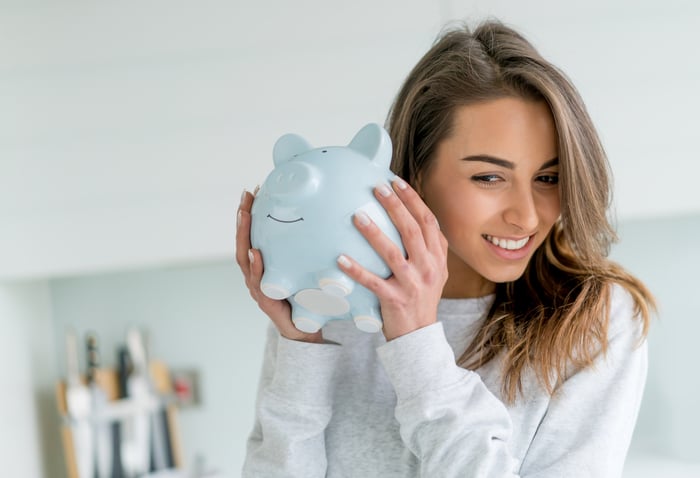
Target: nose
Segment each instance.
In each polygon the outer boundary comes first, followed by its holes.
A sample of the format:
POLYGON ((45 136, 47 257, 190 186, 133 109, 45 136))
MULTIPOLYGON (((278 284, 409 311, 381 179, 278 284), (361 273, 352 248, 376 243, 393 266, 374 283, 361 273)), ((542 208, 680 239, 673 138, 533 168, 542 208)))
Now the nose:
POLYGON ((530 187, 514 187, 510 192, 508 199, 508 203, 504 211, 503 216, 505 222, 515 227, 521 232, 525 232, 529 234, 535 231, 539 223, 539 217, 534 192, 530 187))
POLYGON ((284 198, 291 196, 299 197, 313 194, 318 188, 320 181, 319 177, 320 175, 316 168, 309 164, 291 162, 275 168, 268 179, 265 183, 270 194, 274 197, 284 198))

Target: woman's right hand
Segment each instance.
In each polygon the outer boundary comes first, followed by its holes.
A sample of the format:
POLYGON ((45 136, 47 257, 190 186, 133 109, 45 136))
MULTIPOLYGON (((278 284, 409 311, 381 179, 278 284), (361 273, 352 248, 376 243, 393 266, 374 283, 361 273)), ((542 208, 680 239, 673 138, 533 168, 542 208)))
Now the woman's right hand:
POLYGON ((287 300, 277 300, 269 298, 262 293, 260 286, 264 268, 260 251, 252 248, 250 242, 251 210, 255 195, 245 190, 241 198, 241 203, 238 210, 237 217, 236 246, 236 260, 243 274, 245 282, 251 296, 256 302, 261 310, 268 315, 282 336, 292 340, 321 343, 323 339, 321 330, 315 333, 304 333, 296 328, 291 319, 291 306, 287 300))

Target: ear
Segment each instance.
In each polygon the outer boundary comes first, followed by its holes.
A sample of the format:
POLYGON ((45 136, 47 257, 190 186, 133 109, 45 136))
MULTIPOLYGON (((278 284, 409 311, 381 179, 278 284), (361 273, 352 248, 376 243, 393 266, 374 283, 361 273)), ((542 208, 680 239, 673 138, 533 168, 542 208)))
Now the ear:
POLYGON ((303 137, 293 134, 286 134, 278 139, 275 144, 273 150, 273 161, 276 166, 284 162, 291 160, 294 156, 312 149, 312 147, 303 137))
POLYGON ((376 162, 389 169, 392 153, 392 146, 390 137, 384 128, 375 123, 370 123, 365 126, 357 133, 349 144, 348 147, 357 151, 366 156, 372 161, 376 162))

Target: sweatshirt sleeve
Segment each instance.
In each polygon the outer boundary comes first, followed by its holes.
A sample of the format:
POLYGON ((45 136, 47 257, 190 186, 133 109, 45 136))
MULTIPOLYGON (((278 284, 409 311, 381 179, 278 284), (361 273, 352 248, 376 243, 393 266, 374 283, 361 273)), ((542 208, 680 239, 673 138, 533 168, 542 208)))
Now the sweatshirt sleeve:
POLYGON ((638 412, 646 376, 647 359, 645 343, 639 344, 639 322, 632 317, 631 304, 617 304, 611 312, 611 327, 607 354, 599 356, 594 365, 571 375, 551 398, 550 404, 524 457, 513 457, 507 443, 514 432, 506 406, 488 390, 478 375, 456 365, 452 350, 447 343, 440 322, 382 345, 379 350, 380 357, 398 396, 395 414, 400 426, 402 440, 420 462, 421 476, 440 477, 478 476, 492 478, 510 477, 555 478, 566 476, 603 478, 620 476, 638 412))
POLYGON ((268 331, 256 406, 256 418, 247 446, 247 451, 242 473, 243 477, 273 476, 278 477, 325 477, 327 465, 324 433, 331 417, 333 381, 332 376, 340 353, 338 344, 313 344, 289 340, 281 336, 272 325, 268 331))
POLYGON ((485 386, 477 374, 456 365, 453 352, 445 337, 442 324, 438 322, 389 342, 378 349, 378 353, 397 395, 395 415, 400 427, 401 436, 406 446, 419 459, 421 476, 432 477, 459 477, 468 476, 491 477, 513 477, 516 463, 509 454, 507 443, 513 429, 507 409, 485 386))

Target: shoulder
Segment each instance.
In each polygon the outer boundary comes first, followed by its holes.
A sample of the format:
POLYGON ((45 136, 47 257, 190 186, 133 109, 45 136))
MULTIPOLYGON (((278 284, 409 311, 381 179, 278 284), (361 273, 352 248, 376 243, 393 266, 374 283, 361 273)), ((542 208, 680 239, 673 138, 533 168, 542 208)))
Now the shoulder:
POLYGON ((622 336, 635 338, 639 341, 644 338, 644 317, 642 317, 638 306, 632 294, 624 287, 617 283, 611 283, 609 286, 609 294, 608 339, 611 341, 622 336))
POLYGON ((601 309, 596 313, 608 314, 604 317, 600 317, 599 327, 595 327, 588 332, 595 338, 596 344, 583 356, 578 355, 579 350, 575 354, 575 358, 581 360, 576 363, 569 364, 565 378, 565 382, 584 371, 589 371, 585 376, 592 374, 599 376, 610 372, 615 376, 627 375, 638 377, 641 381, 646 376, 647 348, 645 333, 645 318, 640 314, 633 294, 622 285, 612 282, 606 285, 608 298, 607 311, 601 309))

